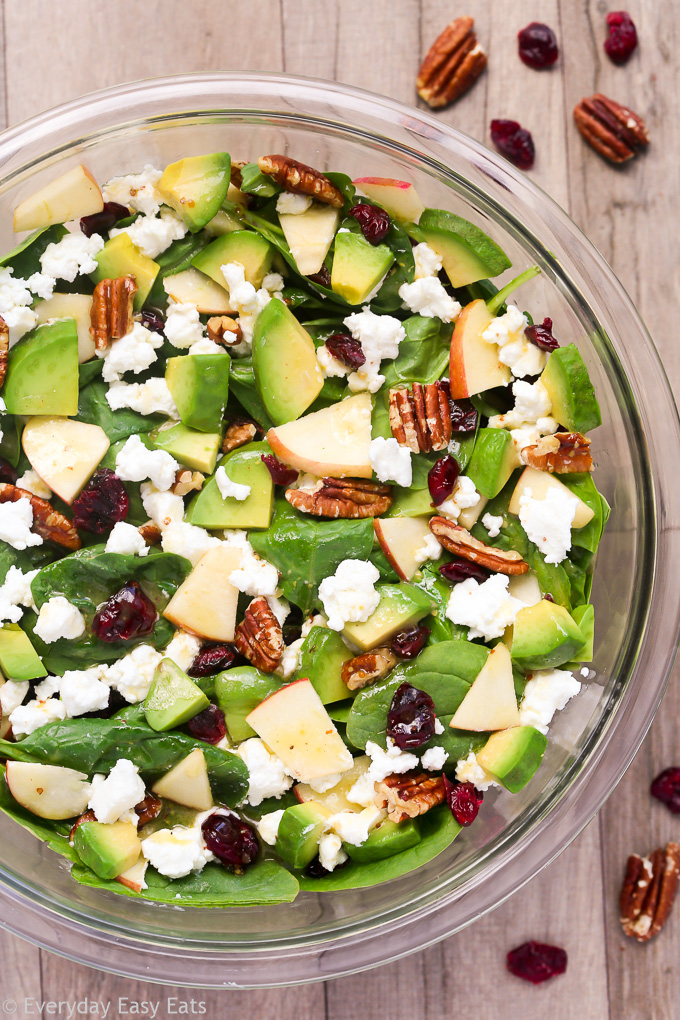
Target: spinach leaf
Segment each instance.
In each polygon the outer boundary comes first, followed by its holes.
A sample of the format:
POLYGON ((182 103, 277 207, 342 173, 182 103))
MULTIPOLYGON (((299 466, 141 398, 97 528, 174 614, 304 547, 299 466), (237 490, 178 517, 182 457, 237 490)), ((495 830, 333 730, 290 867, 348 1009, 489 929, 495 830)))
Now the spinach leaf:
POLYGON ((230 395, 235 397, 250 416, 266 430, 273 427, 273 423, 269 417, 264 404, 256 387, 254 372, 251 358, 232 359, 230 373, 229 385, 230 395))
POLYGON ((0 428, 2 432, 2 438, 0 441, 0 456, 9 462, 12 466, 17 467, 22 452, 20 440, 23 429, 23 422, 19 417, 5 412, 0 415, 0 428))
POLYGON ((560 479, 569 489, 576 496, 592 509, 594 514, 588 524, 581 528, 572 530, 572 545, 582 548, 594 553, 599 543, 604 527, 603 502, 590 473, 574 473, 561 475, 560 479))
POLYGON ((145 416, 126 408, 114 411, 110 407, 106 399, 107 385, 97 377, 80 391, 77 418, 84 422, 99 425, 112 443, 135 434, 146 433, 160 420, 155 416, 145 416))
POLYGON ((345 201, 345 207, 348 208, 355 204, 356 189, 350 177, 342 172, 332 171, 325 171, 325 175, 341 192, 345 201))
POLYGON ((442 323, 437 319, 414 315, 403 321, 406 337, 401 341, 397 358, 385 365, 385 391, 392 387, 402 384, 410 385, 415 381, 425 384, 437 381, 448 369, 452 325, 442 323))
POLYGON ((0 266, 11 267, 14 271, 14 278, 26 279, 35 273, 41 272, 40 256, 44 253, 49 244, 59 242, 69 231, 61 224, 57 224, 35 231, 26 238, 16 247, 0 258, 0 266))
POLYGON ((49 846, 52 850, 72 861, 78 862, 79 858, 69 842, 70 823, 42 819, 22 807, 13 798, 5 781, 5 766, 0 764, 0 810, 49 846))
POLYGON ((103 360, 95 358, 79 366, 79 389, 81 390, 94 380, 101 377, 103 366, 103 360))
POLYGON ((20 551, 15 549, 7 543, 3 542, 0 545, 0 584, 2 584, 11 566, 16 566, 25 572, 33 569, 32 557, 28 551, 20 551))
POLYGON ((435 564, 427 564, 423 569, 421 578, 412 582, 428 593, 435 601, 435 608, 432 613, 421 622, 431 630, 429 641, 433 644, 455 640, 467 640, 467 632, 468 628, 454 623, 446 617, 446 611, 452 588, 442 577, 435 564))

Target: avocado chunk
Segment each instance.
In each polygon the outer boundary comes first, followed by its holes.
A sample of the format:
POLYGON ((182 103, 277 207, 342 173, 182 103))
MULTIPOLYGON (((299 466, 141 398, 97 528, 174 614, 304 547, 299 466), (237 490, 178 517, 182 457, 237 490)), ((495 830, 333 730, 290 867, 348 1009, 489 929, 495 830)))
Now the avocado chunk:
POLYGON ((277 676, 265 674, 252 666, 241 666, 219 673, 215 680, 215 695, 219 706, 224 713, 227 727, 231 740, 236 743, 257 735, 250 725, 245 721, 250 712, 267 697, 279 689, 283 684, 283 680, 277 676))
POLYGON ((308 678, 320 697, 324 705, 328 705, 347 698, 351 693, 341 679, 341 672, 343 664, 353 657, 353 653, 344 643, 338 633, 326 627, 313 626, 307 635, 300 650, 300 663, 296 675, 296 679, 308 678))
POLYGON ((580 629, 566 608, 543 598, 538 604, 520 610, 514 621, 511 655, 514 664, 523 670, 546 669, 556 667, 572 659, 574 655, 585 644, 585 639, 580 629))
POLYGON ((297 869, 305 868, 317 855, 319 839, 323 832, 324 824, 331 813, 329 809, 317 802, 310 801, 286 808, 279 826, 276 843, 276 851, 284 862, 297 869))
POLYGON ((434 600, 420 588, 407 582, 396 584, 386 584, 375 586, 380 596, 380 601, 376 609, 366 622, 346 623, 343 632, 344 636, 363 651, 369 650, 390 639, 399 631, 417 623, 432 611, 435 605, 434 600))
POLYGON ((240 263, 245 268, 245 280, 256 288, 260 287, 265 276, 269 272, 275 250, 262 236, 252 231, 236 230, 220 236, 191 259, 193 265, 223 287, 227 285, 220 266, 234 262, 240 263))
POLYGON ((212 433, 204 432, 191 428, 180 422, 166 422, 151 432, 149 437, 154 447, 165 450, 188 468, 208 474, 214 471, 222 440, 221 432, 217 431, 212 433))
POLYGON ((214 433, 220 430, 228 396, 230 358, 226 351, 221 353, 187 355, 168 358, 166 365, 165 378, 169 389, 176 404, 183 424, 203 432, 214 433))
POLYGON ((179 214, 192 232, 198 231, 215 216, 227 195, 230 182, 231 162, 230 155, 224 151, 210 154, 184 158, 167 166, 158 184, 158 189, 167 204, 179 214))
POLYGON ((331 275, 331 289, 351 304, 356 305, 363 303, 384 277, 394 261, 394 254, 385 244, 374 246, 365 239, 362 234, 343 230, 336 235, 331 275))
POLYGON ((219 466, 224 468, 229 479, 235 483, 249 485, 251 492, 243 501, 232 497, 224 498, 221 494, 215 477, 208 480, 191 505, 187 517, 190 523, 206 528, 238 528, 263 529, 269 527, 273 510, 274 486, 270 472, 262 460, 262 454, 270 452, 267 443, 252 443, 233 451, 221 459, 219 466))
POLYGON ((482 749, 477 754, 477 761, 487 772, 505 788, 514 793, 519 792, 530 780, 540 766, 547 744, 547 737, 532 726, 517 726, 493 734, 482 749))
POLYGON ((138 836, 136 828, 129 822, 117 822, 105 824, 94 821, 84 821, 77 826, 73 839, 75 849, 83 863, 89 867, 102 879, 114 879, 134 865, 138 859, 141 852, 141 841, 138 836))
POLYGON ((453 287, 459 287, 496 276, 511 267, 512 263, 500 247, 486 234, 472 223, 452 213, 436 209, 424 209, 419 222, 419 226, 428 244, 440 255, 444 269, 453 287))
POLYGON ((417 823, 411 819, 397 823, 386 819, 381 822, 370 832, 367 841, 357 846, 346 844, 345 848, 351 859, 360 863, 367 863, 389 857, 415 846, 420 840, 420 833, 417 823))
POLYGON ((18 624, 5 623, 0 630, 0 667, 4 675, 11 680, 20 681, 36 679, 47 676, 47 671, 27 635, 18 624))
POLYGON ((317 360, 315 346, 309 334, 283 302, 273 298, 262 310, 256 320, 252 344, 253 368, 256 386, 269 416, 275 425, 281 425, 299 418, 315 400, 324 385, 324 377, 317 360))
POLYGON ((577 662, 588 662, 592 661, 594 653, 594 633, 595 615, 594 606, 591 604, 587 604, 576 607, 572 612, 572 617, 582 633, 584 640, 584 644, 573 654, 573 660, 577 662))
POLYGON ((478 433, 473 453, 466 472, 482 496, 488 499, 493 498, 501 491, 517 465, 517 457, 511 433, 506 429, 481 428, 478 433))
POLYGON ((540 379, 548 393, 552 406, 551 415, 567 430, 585 433, 601 424, 601 415, 599 405, 585 364, 574 343, 567 346, 559 348, 551 353, 540 379))
POLYGON ((416 489, 407 489, 394 486, 394 499, 392 505, 383 517, 396 517, 403 516, 410 517, 431 516, 433 512, 432 497, 428 488, 416 489))
POLYGON ((134 276, 138 289, 134 296, 133 310, 139 311, 143 306, 150 292, 160 268, 158 264, 142 254, 132 241, 127 233, 121 233, 108 240, 96 257, 98 268, 90 277, 95 284, 104 279, 130 275, 134 276))
POLYGON ((157 732, 167 731, 181 725, 209 706, 209 700, 200 688, 171 659, 163 659, 156 668, 151 686, 144 702, 143 708, 147 723, 157 732))
POLYGON ((78 412, 78 341, 77 326, 74 318, 65 318, 42 324, 20 339, 9 352, 7 372, 3 391, 7 412, 12 414, 73 416, 78 412))

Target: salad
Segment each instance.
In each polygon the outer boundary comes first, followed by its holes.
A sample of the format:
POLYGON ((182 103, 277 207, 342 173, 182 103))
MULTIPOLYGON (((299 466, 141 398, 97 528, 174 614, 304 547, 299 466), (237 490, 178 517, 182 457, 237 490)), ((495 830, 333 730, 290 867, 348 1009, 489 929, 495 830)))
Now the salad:
POLYGON ((14 229, 25 238, 0 261, 0 809, 69 861, 74 881, 114 892, 175 905, 222 906, 289 902, 300 890, 322 892, 369 886, 406 874, 442 853, 476 817, 488 789, 522 790, 541 766, 551 721, 592 674, 594 610, 590 600, 594 558, 610 509, 593 482, 589 431, 601 424, 597 399, 577 347, 556 340, 550 318, 534 323, 515 291, 540 271, 529 266, 499 290, 491 281, 512 267, 504 251, 477 226, 448 210, 427 208, 409 182, 318 171, 287 156, 269 155, 245 164, 220 151, 113 178, 101 187, 81 164, 26 199, 15 209, 14 229))

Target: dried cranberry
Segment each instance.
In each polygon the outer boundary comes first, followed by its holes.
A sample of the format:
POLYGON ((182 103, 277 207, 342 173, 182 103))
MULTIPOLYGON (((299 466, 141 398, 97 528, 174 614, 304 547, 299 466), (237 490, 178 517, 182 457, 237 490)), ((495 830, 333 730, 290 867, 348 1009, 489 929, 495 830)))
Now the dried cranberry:
POLYGON ((435 506, 439 506, 451 496, 457 482, 460 470, 457 460, 451 455, 446 455, 445 457, 438 459, 428 473, 428 488, 435 506))
MULTIPOLYGON (((318 855, 308 864, 305 870, 305 874, 309 877, 314 878, 322 878, 332 873, 323 866, 318 855)), ((349 858, 335 866, 334 871, 338 871, 345 867, 349 862, 349 858)))
POLYGON ((284 464, 280 461, 272 454, 262 454, 261 458, 268 469, 275 484, 283 486, 289 486, 297 479, 299 471, 284 464))
POLYGON ((482 583, 490 577, 490 572, 485 568, 476 563, 462 559, 456 559, 451 562, 443 564, 439 567, 440 574, 447 580, 455 584, 466 580, 472 578, 482 583))
POLYGON ((220 861, 224 865, 240 873, 257 858, 259 851, 259 844, 253 828, 235 815, 229 814, 214 813, 204 820, 201 827, 202 835, 207 847, 220 861))
POLYGON ((519 55, 522 61, 527 65, 535 69, 543 69, 551 66, 557 61, 559 53, 556 37, 552 29, 543 23, 532 22, 518 33, 519 55))
POLYGON ((394 744, 402 750, 418 748, 429 741, 434 736, 436 716, 434 704, 431 697, 427 693, 416 688, 407 682, 403 682, 394 694, 387 717, 386 735, 391 738, 394 744))
POLYGON ((226 726, 224 712, 218 707, 212 704, 192 718, 187 725, 189 733, 196 739, 212 744, 216 744, 226 736, 226 726))
POLYGON ((496 119, 491 121, 491 138, 498 149, 508 160, 521 169, 529 169, 534 165, 535 152, 533 140, 529 131, 521 127, 519 123, 512 120, 496 119))
POLYGON ((669 811, 674 814, 680 814, 680 767, 672 767, 665 770, 656 777, 652 783, 650 789, 651 795, 666 805, 669 811))
POLYGON ((331 284, 331 276, 328 268, 323 264, 321 268, 317 273, 309 275, 307 278, 312 282, 325 287, 330 288, 331 284))
POLYGON ((0 457, 0 482, 14 485, 16 482, 18 477, 18 473, 14 467, 4 458, 0 457))
POLYGON ((553 324, 551 318, 545 317, 542 324, 536 324, 528 326, 524 332, 528 340, 544 351, 551 352, 559 348, 559 343, 552 333, 552 328, 553 324))
POLYGON ((331 355, 338 360, 347 366, 355 370, 361 367, 366 361, 366 357, 360 342, 348 334, 339 333, 331 335, 325 342, 325 345, 331 355))
POLYGON ((155 309, 148 309, 141 312, 141 323, 147 330, 162 334, 164 329, 164 319, 162 313, 155 309))
POLYGON ((364 203, 360 203, 349 209, 349 215, 356 219, 366 240, 375 246, 383 241, 391 226, 391 221, 387 212, 379 207, 364 203))
POLYGON ((101 235, 108 232, 117 222, 130 216, 130 211, 126 206, 113 202, 106 202, 102 211, 81 218, 80 223, 80 229, 87 237, 91 237, 95 233, 101 235))
POLYGON ((396 634, 392 640, 390 648, 397 657, 404 659, 412 659, 418 656, 424 647, 430 632, 429 628, 421 624, 402 631, 396 634))
POLYGON ((636 48, 638 42, 636 28, 627 11, 619 11, 607 13, 606 19, 609 35, 604 43, 605 51, 614 64, 622 65, 626 63, 636 48))
POLYGON ((449 781, 447 777, 444 777, 447 804, 458 824, 465 827, 469 826, 476 818, 483 800, 483 793, 477 790, 472 783, 467 782, 463 783, 449 781))
POLYGON ((450 400, 452 428, 453 433, 458 434, 465 434, 474 432, 477 427, 479 417, 479 413, 470 400, 464 399, 458 401, 450 400))
POLYGON ((565 973, 567 966, 567 953, 559 947, 541 943, 532 940, 507 953, 507 968, 513 975, 535 984, 539 984, 557 975, 565 973))
POLYGON ((95 615, 92 625, 93 634, 102 641, 111 642, 131 639, 149 634, 153 630, 157 617, 157 613, 154 604, 135 580, 125 585, 102 605, 95 615))
POLYGON ((100 469, 93 476, 73 503, 73 522, 77 528, 94 534, 101 535, 110 532, 115 524, 126 519, 129 507, 129 497, 122 481, 111 469, 100 469))
POLYGON ((189 676, 197 678, 213 675, 229 668, 233 665, 237 657, 236 647, 227 643, 201 649, 188 671, 189 676))

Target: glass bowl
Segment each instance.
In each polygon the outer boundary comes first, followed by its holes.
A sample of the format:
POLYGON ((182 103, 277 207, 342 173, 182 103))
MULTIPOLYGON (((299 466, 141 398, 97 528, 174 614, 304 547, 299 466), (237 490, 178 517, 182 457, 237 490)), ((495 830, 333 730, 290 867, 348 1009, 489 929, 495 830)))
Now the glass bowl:
POLYGON ((420 949, 458 930, 503 901, 552 860, 589 821, 623 774, 647 730, 660 701, 676 649, 679 622, 680 472, 663 468, 680 463, 678 419, 669 386, 652 343, 632 303, 603 259, 558 206, 499 156, 420 111, 362 91, 312 79, 227 73, 180 76, 126 85, 96 93, 39 116, 0 135, 0 251, 12 248, 11 213, 17 202, 75 163, 85 161, 99 181, 150 163, 160 167, 185 155, 226 149, 239 159, 281 151, 319 168, 413 181, 427 205, 445 207, 470 219, 492 234, 513 259, 513 273, 538 262, 543 274, 522 289, 521 302, 537 319, 550 314, 561 342, 576 342, 589 368, 603 411, 603 424, 593 438, 597 480, 614 509, 599 552, 593 596, 596 608, 595 678, 554 722, 545 763, 520 795, 490 793, 474 826, 460 835, 449 850, 407 877, 372 888, 324 895, 302 894, 290 905, 228 910, 178 909, 81 887, 71 880, 66 863, 4 816, 0 818, 0 918, 8 930, 82 963, 147 980, 202 987, 258 987, 323 979, 374 966, 420 949))

